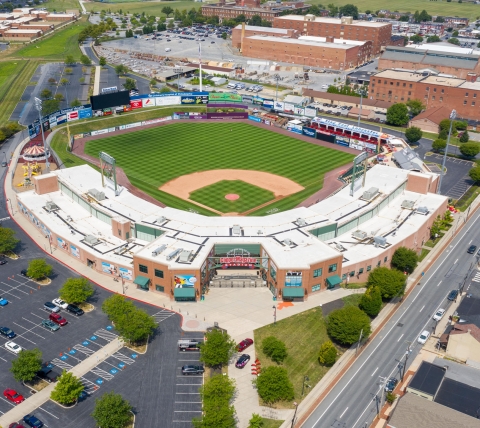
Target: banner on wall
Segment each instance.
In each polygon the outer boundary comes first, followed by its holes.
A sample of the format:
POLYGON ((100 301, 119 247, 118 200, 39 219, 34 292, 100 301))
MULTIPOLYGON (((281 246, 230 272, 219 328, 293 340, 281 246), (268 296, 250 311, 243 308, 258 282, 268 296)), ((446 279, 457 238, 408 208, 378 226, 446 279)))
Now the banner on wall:
POLYGON ((57 125, 63 124, 67 122, 67 115, 65 114, 59 114, 61 115, 57 116, 57 125))
POLYGON ((191 96, 181 96, 181 104, 193 105, 196 104, 207 104, 209 100, 209 99, 208 95, 201 95, 193 96, 195 95, 191 96))
POLYGON ((264 99, 263 102, 263 106, 267 108, 272 109, 274 108, 274 102, 275 104, 274 100, 272 100, 264 99))
POLYGON ((315 108, 307 107, 304 110, 304 115, 308 117, 316 117, 317 111, 315 108))
POLYGON ((92 116, 92 108, 84 108, 86 109, 79 110, 79 119, 84 119, 93 117, 92 116))
POLYGON ((67 120, 68 122, 78 120, 79 118, 79 112, 77 111, 66 112, 67 120))
POLYGON ((242 97, 240 94, 226 93, 209 93, 208 96, 209 102, 242 102, 242 97))
POLYGON ((285 286, 287 287, 298 286, 302 286, 302 272, 300 271, 287 271, 285 279, 285 286))
POLYGON ((70 244, 70 247, 71 253, 74 257, 79 258, 80 258, 80 256, 79 249, 72 244, 70 244))
POLYGON ((292 104, 288 103, 284 103, 284 109, 283 109, 285 113, 289 113, 293 115, 295 106, 292 104))
POLYGON ((344 146, 349 147, 350 143, 350 138, 342 136, 336 136, 336 141, 335 139, 336 144, 338 144, 344 146))
POLYGON ((304 108, 299 106, 295 106, 294 109, 294 113, 295 115, 299 115, 304 116, 304 108))
POLYGON ((284 102, 275 101, 274 106, 274 110, 280 111, 284 111, 284 102))
POLYGON ((142 100, 131 100, 130 102, 130 106, 132 110, 135 109, 142 108, 142 100))
POLYGON ((101 262, 102 272, 112 275, 117 276, 118 274, 116 266, 107 262, 101 262))
POLYGON ((190 275, 186 274, 188 275, 175 275, 174 278, 175 288, 193 288, 197 280, 195 276, 194 275, 190 275))
POLYGON ((103 130, 91 131, 91 136, 99 135, 104 134, 109 132, 109 130, 107 129, 101 129, 103 130))
POLYGON ((173 115, 173 119, 176 120, 189 119, 189 113, 187 112, 174 112, 173 115))
POLYGON ((119 275, 126 280, 132 280, 133 276, 133 274, 132 270, 126 268, 120 267, 119 270, 119 275))
POLYGON ((179 96, 165 96, 167 97, 155 98, 155 105, 158 106, 177 105, 181 104, 181 97, 179 96))
POLYGON ((68 245, 62 238, 58 237, 57 238, 57 243, 60 248, 66 251, 68 251, 68 245))
POLYGON ((156 104, 155 99, 149 98, 143 98, 142 101, 142 107, 154 107, 156 104))
POLYGON ((303 130, 303 134, 313 138, 317 137, 316 136, 316 130, 312 128, 304 127, 303 126, 302 132, 303 130))

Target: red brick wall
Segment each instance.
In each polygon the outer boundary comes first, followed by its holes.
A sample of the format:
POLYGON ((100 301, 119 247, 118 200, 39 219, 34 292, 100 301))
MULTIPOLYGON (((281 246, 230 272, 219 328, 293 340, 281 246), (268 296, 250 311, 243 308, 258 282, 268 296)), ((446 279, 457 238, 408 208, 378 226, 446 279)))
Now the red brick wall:
MULTIPOLYGON (((248 37, 258 35, 265 35, 278 36, 278 34, 272 32, 270 28, 265 27, 261 31, 255 30, 251 30, 245 29, 245 36, 243 37, 248 37)), ((232 46, 237 48, 241 48, 241 41, 242 29, 233 28, 232 33, 232 46)), ((288 30, 286 35, 290 38, 295 38, 296 32, 295 30, 288 30)))
POLYGON ((225 8, 219 7, 206 6, 202 6, 202 15, 207 17, 212 16, 217 16, 221 19, 231 19, 236 17, 243 13, 248 20, 254 15, 259 15, 262 19, 273 22, 274 17, 280 12, 273 12, 267 10, 263 11, 243 9, 238 9, 226 7, 225 8))

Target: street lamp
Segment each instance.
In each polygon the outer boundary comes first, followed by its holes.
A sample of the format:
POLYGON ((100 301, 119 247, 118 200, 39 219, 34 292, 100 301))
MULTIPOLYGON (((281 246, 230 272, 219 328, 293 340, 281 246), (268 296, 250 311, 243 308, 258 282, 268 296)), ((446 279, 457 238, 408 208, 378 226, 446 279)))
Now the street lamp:
POLYGON ((34 99, 36 109, 38 110, 40 126, 41 130, 44 149, 46 162, 46 166, 45 170, 47 174, 48 173, 50 172, 50 168, 49 164, 48 157, 47 149, 45 141, 43 126, 41 114, 42 108, 42 100, 36 97, 34 99))
POLYGON ((450 124, 448 136, 442 164, 442 168, 437 192, 439 194, 441 193, 441 189, 442 181, 444 174, 446 160, 451 134, 453 123, 456 117, 456 110, 452 110, 451 114, 450 115, 450 124))
POLYGON ((178 92, 180 88, 179 87, 179 81, 180 75, 183 71, 183 68, 174 68, 173 70, 177 75, 177 90, 178 92))
POLYGON ((281 81, 281 78, 279 74, 278 73, 274 75, 273 74, 273 78, 276 82, 276 97, 275 99, 277 102, 278 98, 278 83, 280 79, 281 81))
POLYGON ((363 97, 367 95, 364 88, 362 88, 361 87, 360 92, 361 99, 359 112, 358 119, 358 127, 360 127, 360 122, 362 109, 363 97))
POLYGON ((298 403, 296 402, 293 403, 295 407, 294 417, 293 415, 292 421, 291 428, 294 428, 295 421, 296 419, 296 415, 298 407, 298 403))
POLYGON ((274 321, 274 326, 276 323, 276 307, 275 305, 271 307, 274 309, 274 315, 273 313, 274 321))

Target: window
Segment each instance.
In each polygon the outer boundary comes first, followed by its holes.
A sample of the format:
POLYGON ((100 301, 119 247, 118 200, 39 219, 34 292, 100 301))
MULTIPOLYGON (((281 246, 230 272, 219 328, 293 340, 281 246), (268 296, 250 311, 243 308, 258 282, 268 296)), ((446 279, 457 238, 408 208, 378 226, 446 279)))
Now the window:
POLYGON ((408 95, 411 95, 411 91, 408 91, 408 95))
POLYGON ((386 257, 385 255, 384 262, 385 263, 386 263, 388 259, 387 255, 386 257))
POLYGON ((442 101, 443 101, 443 97, 440 97, 439 100, 442 101))
POLYGON ((321 277, 322 275, 322 268, 318 268, 320 269, 315 269, 313 272, 313 276, 314 278, 321 277))
POLYGON ((337 264, 333 264, 329 266, 328 271, 329 273, 336 272, 337 268, 337 264))
POLYGON ((360 268, 358 274, 363 274, 364 272, 364 268, 360 268))
POLYGON ((433 88, 433 92, 436 92, 436 88, 433 88))
POLYGON ((350 277, 353 277, 355 275, 355 271, 351 271, 349 274, 350 277))
POLYGON ((157 285, 155 286, 156 290, 157 291, 164 292, 164 286, 157 285))
POLYGON ((399 82, 397 82, 396 86, 398 87, 399 86, 399 82))
POLYGON ((367 266, 366 270, 367 272, 371 271, 371 265, 367 266))
POLYGON ((469 93, 467 91, 465 94, 465 97, 468 97, 469 93))
POLYGON ((441 91, 442 95, 444 93, 444 89, 442 89, 441 91))
POLYGON ((475 92, 473 95, 473 98, 476 98, 477 94, 475 92))
POLYGON ((140 263, 139 267, 139 271, 143 273, 148 273, 148 267, 144 265, 141 265, 140 263))
POLYGON ((346 280, 347 278, 347 274, 343 274, 342 276, 342 280, 346 280))
POLYGON ((432 101, 436 100, 435 99, 435 96, 432 96, 432 101))
POLYGON ((403 83, 403 87, 406 87, 406 83, 403 83))
POLYGON ((467 101, 465 100, 464 99, 463 105, 467 105, 467 101))
POLYGON ((429 91, 430 88, 428 87, 426 87, 426 91, 429 91))
POLYGON ((409 84, 409 88, 412 88, 413 87, 412 84, 409 84))
POLYGON ((379 260, 377 264, 378 268, 381 264, 381 260, 379 260))
POLYGON ((472 108, 475 104, 475 101, 472 101, 472 108))
POLYGON ((154 271, 155 276, 160 278, 164 278, 164 274, 162 270, 156 269, 154 271))
POLYGON ((120 229, 118 229, 118 236, 122 236, 122 234, 120 229))
POLYGON ((313 286, 312 287, 311 291, 313 292, 318 291, 321 289, 321 285, 319 284, 313 286))

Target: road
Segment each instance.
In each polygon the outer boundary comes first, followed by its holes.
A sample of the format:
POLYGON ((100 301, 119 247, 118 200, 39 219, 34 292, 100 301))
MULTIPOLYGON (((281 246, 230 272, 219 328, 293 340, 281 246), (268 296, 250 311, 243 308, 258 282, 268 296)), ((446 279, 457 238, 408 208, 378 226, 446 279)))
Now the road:
POLYGON ((349 369, 339 382, 319 405, 304 424, 304 428, 323 427, 339 427, 358 428, 370 425, 376 415, 375 394, 380 397, 381 383, 380 377, 399 376, 399 363, 405 361, 406 348, 411 344, 412 351, 408 359, 406 370, 421 349, 416 339, 423 330, 430 330, 434 324, 432 316, 439 307, 447 308, 447 294, 462 283, 475 257, 466 253, 469 243, 480 244, 480 228, 474 224, 480 219, 480 211, 471 216, 468 222, 429 270, 390 320, 349 369))

